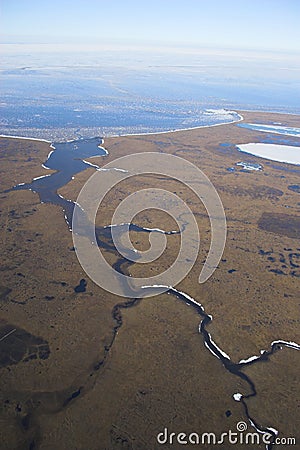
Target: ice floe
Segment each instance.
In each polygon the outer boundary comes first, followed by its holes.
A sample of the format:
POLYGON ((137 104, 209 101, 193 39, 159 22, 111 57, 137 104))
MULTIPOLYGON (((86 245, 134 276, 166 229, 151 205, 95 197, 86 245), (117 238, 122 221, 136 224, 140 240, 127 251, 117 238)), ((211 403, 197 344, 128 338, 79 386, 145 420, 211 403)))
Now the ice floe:
POLYGON ((240 360, 238 364, 247 364, 251 362, 260 358, 260 356, 253 356, 249 357, 250 358, 240 360))
POLYGON ((52 175, 53 174, 45 174, 47 175, 43 175, 38 177, 33 178, 32 182, 33 181, 34 181, 48 177, 52 175))

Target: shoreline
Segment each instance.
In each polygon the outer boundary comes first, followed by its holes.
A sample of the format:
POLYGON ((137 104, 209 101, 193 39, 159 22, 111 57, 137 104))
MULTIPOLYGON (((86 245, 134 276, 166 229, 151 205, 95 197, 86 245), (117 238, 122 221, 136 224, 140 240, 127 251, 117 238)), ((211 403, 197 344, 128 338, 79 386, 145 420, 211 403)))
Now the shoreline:
POLYGON ((40 138, 28 137, 22 136, 18 136, 10 135, 0 134, 0 138, 10 138, 17 139, 28 140, 32 140, 36 141, 45 142, 51 144, 52 144, 52 141, 49 141, 45 139, 40 138))
MULTIPOLYGON (((233 120, 229 122, 223 122, 215 124, 184 128, 152 132, 133 133, 106 135, 102 137, 102 144, 104 144, 104 139, 117 138, 136 136, 160 135, 162 134, 177 133, 183 131, 189 131, 196 130, 204 128, 210 128, 223 125, 228 125, 241 122, 245 120, 244 116, 242 114, 243 112, 248 113, 276 114, 291 116, 299 116, 300 114, 294 113, 283 112, 273 111, 251 110, 246 110, 228 110, 229 113, 234 113, 239 116, 239 120, 233 120)), ((50 141, 46 139, 40 138, 20 136, 0 134, 0 138, 7 138, 29 140, 44 142, 51 144, 57 141, 50 141)), ((77 141, 79 139, 71 139, 66 141, 58 141, 59 143, 68 142, 68 143, 77 141)), ((91 139, 95 136, 89 137, 83 139, 91 139)), ((104 147, 102 148, 106 151, 104 147)))
POLYGON ((209 128, 224 125, 228 125, 234 123, 238 123, 244 120, 244 118, 241 114, 236 111, 231 111, 231 110, 227 112, 232 112, 238 115, 239 119, 228 122, 224 122, 210 125, 202 125, 200 126, 192 127, 177 129, 162 131, 154 132, 142 133, 138 133, 124 134, 107 136, 107 138, 115 138, 133 136, 143 136, 160 134, 175 133, 182 131, 187 131, 205 128, 209 128))
MULTIPOLYGON (((104 146, 105 139, 118 139, 130 137, 165 135, 173 133, 207 129, 224 125, 238 124, 243 121, 247 120, 247 113, 253 114, 274 115, 272 114, 287 116, 298 116, 298 114, 281 113, 256 111, 236 110, 238 111, 228 110, 227 113, 231 114, 235 114, 238 116, 238 120, 233 120, 229 122, 223 122, 215 124, 193 127, 155 132, 124 134, 99 137, 101 142, 97 147, 106 154, 93 156, 90 158, 101 156, 109 156, 109 151, 104 146)), ((21 140, 44 142, 48 144, 51 150, 48 154, 46 162, 56 148, 53 144, 66 144, 84 140, 88 141, 95 138, 95 136, 64 141, 61 142, 57 141, 51 141, 40 138, 0 134, 0 138, 16 139, 21 140)), ((244 151, 238 147, 239 152, 243 153, 246 155, 253 156, 256 158, 265 159, 286 164, 300 165, 298 163, 274 159, 253 153, 249 151, 244 151)), ((98 166, 87 161, 83 161, 90 166, 97 168, 98 166)), ((41 167, 48 169, 45 162, 41 167)), ((283 135, 281 132, 274 132, 276 135, 283 135)), ((299 148, 299 144, 294 147, 299 148)), ((274 131, 270 131, 271 134, 274 131)))
MULTIPOLYGON (((238 120, 233 120, 229 122, 224 122, 208 125, 202 125, 191 127, 175 129, 160 131, 147 132, 135 133, 115 134, 102 136, 103 143, 104 145, 104 139, 117 138, 127 137, 134 136, 139 136, 158 135, 170 133, 177 133, 183 131, 190 131, 205 128, 210 128, 223 125, 229 125, 235 123, 243 122, 245 119, 243 113, 275 114, 277 115, 292 116, 300 116, 300 113, 296 113, 276 111, 254 110, 240 109, 235 110, 229 110, 226 112, 238 114, 239 118, 238 120)), ((74 142, 80 139, 69 139, 65 141, 59 141, 49 140, 42 138, 29 137, 25 136, 14 135, 4 134, 0 134, 0 138, 7 138, 29 140, 44 142, 51 144, 55 142, 61 143, 68 142, 74 142)), ((96 136, 88 137, 82 139, 91 139, 96 136)))
MULTIPOLYGON (((176 133, 182 131, 187 131, 205 128, 216 127, 216 126, 227 125, 240 122, 244 120, 244 117, 238 111, 228 110, 229 113, 234 113, 239 116, 239 120, 233 120, 229 122, 223 122, 215 124, 184 128, 168 130, 163 131, 139 133, 135 133, 119 134, 103 136, 102 139, 103 140, 102 144, 104 144, 104 139, 109 138, 115 138, 133 136, 143 136, 161 134, 172 133, 176 133)), ((7 138, 21 139, 28 140, 32 140, 50 143, 51 144, 56 141, 49 141, 42 138, 26 137, 10 135, 0 134, 0 137, 7 138)), ((76 141, 80 139, 71 139, 66 141, 61 141, 68 143, 76 141)), ((83 139, 92 139, 93 137, 88 138, 83 139)))

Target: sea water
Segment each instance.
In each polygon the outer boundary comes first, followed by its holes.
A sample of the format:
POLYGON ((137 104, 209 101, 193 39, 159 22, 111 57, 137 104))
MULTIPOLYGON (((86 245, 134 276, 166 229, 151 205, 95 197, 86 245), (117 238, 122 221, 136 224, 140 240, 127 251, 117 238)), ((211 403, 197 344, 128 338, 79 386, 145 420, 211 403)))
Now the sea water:
POLYGON ((103 49, 83 52, 42 48, 31 48, 7 44, 3 49, 2 68, 0 72, 0 134, 11 134, 55 140, 64 140, 81 137, 101 136, 164 131, 225 123, 239 120, 239 116, 229 111, 236 109, 253 109, 299 113, 300 96, 299 83, 295 69, 300 63, 291 57, 287 62, 271 56, 256 55, 248 58, 234 52, 193 49, 154 51, 128 51, 117 49, 111 50, 103 49), (282 65, 289 65, 292 70, 283 70, 282 65))

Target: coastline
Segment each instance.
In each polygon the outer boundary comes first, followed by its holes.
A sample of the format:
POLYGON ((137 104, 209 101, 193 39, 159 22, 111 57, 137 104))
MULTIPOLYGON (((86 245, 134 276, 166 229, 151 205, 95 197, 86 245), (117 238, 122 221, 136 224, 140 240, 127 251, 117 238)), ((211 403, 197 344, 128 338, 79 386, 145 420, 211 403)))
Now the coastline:
MULTIPOLYGON (((292 117, 299 117, 295 114, 284 114, 271 111, 270 112, 238 110, 237 111, 229 110, 226 112, 235 114, 238 116, 238 120, 233 120, 229 122, 224 122, 208 125, 201 125, 201 126, 155 132, 143 133, 131 133, 126 134, 101 137, 101 142, 97 147, 106 154, 100 155, 95 155, 88 158, 88 160, 85 159, 84 162, 91 167, 99 168, 98 164, 94 164, 93 158, 101 156, 110 156, 108 150, 104 146, 104 140, 108 141, 118 139, 142 137, 149 137, 185 133, 211 129, 225 125, 229 126, 234 124, 238 124, 244 121, 248 121, 247 115, 259 114, 258 116, 264 116, 274 115, 287 118, 292 117)), ((94 139, 95 137, 72 139, 63 142, 55 141, 50 141, 42 138, 8 135, 1 134, 0 138, 31 141, 35 141, 49 144, 50 150, 46 159, 42 165, 42 168, 49 169, 45 164, 55 149, 54 144, 68 144, 83 140, 89 141, 90 139, 94 139)), ((268 157, 266 158, 262 155, 257 154, 241 150, 236 143, 237 149, 240 153, 256 158, 286 164, 299 166, 300 164, 268 157)), ((248 131, 263 134, 267 134, 265 131, 252 129, 252 131, 249 127, 248 131)), ((298 136, 289 135, 290 137, 294 137, 296 139, 295 146, 299 148, 298 136)), ((284 137, 286 135, 276 131, 275 135, 284 137)), ((261 142, 254 142, 252 145, 256 145, 261 142)), ((271 130, 268 134, 274 134, 271 130)), ((258 121, 262 120, 258 117, 258 121)), ((250 121, 253 120, 250 116, 250 121)), ((262 137, 261 141, 264 142, 262 137)), ((284 148, 286 145, 282 145, 284 148)))
POLYGON ((18 136, 10 135, 0 134, 0 138, 10 138, 17 139, 28 140, 32 140, 41 142, 45 142, 51 144, 52 144, 52 141, 49 141, 45 139, 39 138, 30 137, 18 136))
MULTIPOLYGON (((225 125, 229 125, 242 122, 246 120, 244 115, 248 113, 253 113, 270 115, 291 116, 300 116, 300 114, 294 113, 272 111, 252 110, 242 110, 239 109, 235 110, 228 110, 227 113, 235 113, 240 117, 236 120, 234 120, 227 122, 223 122, 215 124, 207 125, 202 125, 194 127, 191 127, 150 132, 132 133, 117 134, 107 135, 102 137, 102 144, 104 144, 104 140, 115 138, 133 137, 140 136, 145 136, 162 135, 175 133, 188 131, 199 130, 208 128, 212 128, 225 125)), ((72 139, 64 141, 54 141, 42 138, 38 138, 25 136, 13 135, 0 134, 0 138, 7 138, 29 140, 44 142, 49 143, 52 148, 54 142, 62 143, 66 142, 67 143, 75 142, 79 139, 72 139)), ((107 152, 105 147, 100 146, 98 147, 107 152)), ((92 139, 94 136, 83 138, 84 139, 92 139)), ((278 131, 276 134, 281 135, 278 131)))
MULTIPOLYGON (((217 126, 228 125, 245 121, 244 113, 252 113, 272 115, 291 116, 300 116, 300 113, 294 113, 277 111, 271 110, 273 111, 257 110, 237 109, 235 110, 225 110, 229 113, 234 113, 239 116, 238 120, 234 120, 227 122, 222 122, 214 124, 208 125, 201 125, 193 127, 182 128, 159 131, 135 133, 114 134, 108 135, 108 134, 102 137, 103 140, 102 145, 105 139, 126 137, 135 136, 161 135, 201 129, 217 127, 217 126)), ((0 138, 10 138, 17 139, 30 140, 44 142, 51 144, 55 142, 64 142, 68 143, 75 142, 79 139, 71 139, 62 141, 43 139, 45 138, 39 138, 24 136, 4 134, 0 134, 0 138)), ((82 139, 90 139, 95 136, 90 136, 82 139)), ((105 148, 102 149, 106 150, 105 148)))
POLYGON ((158 135, 172 133, 177 133, 181 131, 187 131, 214 127, 224 125, 229 125, 233 123, 238 123, 244 120, 243 116, 239 113, 237 111, 233 111, 229 110, 228 112, 232 112, 237 114, 239 117, 239 119, 228 122, 224 122, 216 124, 208 125, 204 125, 193 127, 169 130, 156 132, 140 133, 133 133, 107 136, 107 138, 113 138, 133 136, 137 136, 158 135))
MULTIPOLYGON (((104 138, 113 138, 133 136, 142 136, 171 133, 176 133, 182 131, 186 131, 214 127, 224 125, 228 125, 234 123, 238 123, 244 120, 243 116, 239 112, 232 110, 228 110, 229 113, 234 113, 239 116, 239 120, 234 120, 227 122, 223 122, 215 124, 184 128, 168 130, 163 131, 140 133, 128 133, 124 134, 108 135, 101 139, 103 140, 102 144, 104 144, 104 138)), ((56 141, 49 141, 45 139, 40 138, 28 137, 0 134, 0 137, 9 138, 22 139, 31 140, 35 140, 52 144, 56 141)), ((78 139, 71 139, 66 141, 61 141, 66 143, 76 142, 78 139)), ((88 138, 83 139, 91 139, 92 137, 88 138)))

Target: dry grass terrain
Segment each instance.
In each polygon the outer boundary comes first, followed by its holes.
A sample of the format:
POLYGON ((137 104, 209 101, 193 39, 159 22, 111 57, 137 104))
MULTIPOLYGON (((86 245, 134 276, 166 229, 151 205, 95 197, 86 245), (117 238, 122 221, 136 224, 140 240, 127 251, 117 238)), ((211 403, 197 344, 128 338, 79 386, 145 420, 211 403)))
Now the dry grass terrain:
MULTIPOLYGON (((50 172, 41 167, 49 152, 49 143, 0 137, 0 199, 0 237, 1 241, 0 320, 0 449, 80 450, 159 449, 155 436, 167 426, 170 431, 191 433, 235 431, 237 422, 247 420, 241 404, 233 400, 232 395, 238 391, 246 395, 250 388, 244 381, 226 371, 221 362, 208 351, 198 330, 201 318, 195 310, 167 293, 140 301, 129 308, 115 307, 127 300, 106 292, 89 280, 79 263, 73 248, 72 235, 68 229, 60 207, 40 203, 37 194, 29 191, 4 192, 15 185, 50 172), (86 291, 77 293, 74 289, 84 277, 87 281, 86 291)), ((300 167, 261 159, 237 152, 236 144, 261 141, 273 135, 241 128, 234 124, 164 134, 107 138, 104 144, 109 153, 106 157, 90 158, 91 162, 101 165, 130 153, 156 151, 181 156, 201 168, 214 184, 222 200, 227 218, 228 234, 225 250, 218 268, 206 283, 199 285, 198 277, 210 244, 210 226, 205 209, 193 193, 180 183, 155 176, 134 177, 109 193, 97 217, 97 225, 108 225, 118 203, 130 193, 148 187, 158 187, 175 192, 186 202, 194 213, 200 230, 201 244, 199 256, 192 272, 176 287, 197 299, 214 319, 207 328, 215 342, 236 362, 269 349, 272 341, 279 339, 300 343, 299 322, 300 260, 300 193, 288 187, 300 184, 300 167), (244 160, 262 164, 264 170, 256 172, 243 171, 236 163, 244 160)), ((297 426, 299 353, 295 350, 284 348, 266 361, 249 366, 243 370, 255 383, 258 395, 248 400, 249 413, 263 426, 271 426, 280 430, 280 435, 300 437, 297 426)), ((170 235, 166 253, 152 267, 134 263, 128 269, 132 275, 143 276, 161 271, 177 256, 179 235, 170 235)), ((290 126, 299 126, 299 116, 254 112, 242 112, 245 122, 269 123, 278 122, 290 126)), ((135 222, 141 226, 174 229, 174 223, 166 214, 151 211, 137 215, 135 222)), ((91 168, 80 173, 58 192, 66 198, 76 201, 79 191, 95 170, 91 168)), ((149 245, 147 233, 132 232, 131 237, 137 248, 146 249, 149 245)), ((261 445, 239 445, 245 449, 265 448, 261 445)), ((174 444, 161 447, 176 450, 182 445, 174 444)), ((114 262, 116 257, 106 252, 107 259, 114 262)), ((288 140, 299 146, 299 137, 288 140)), ((227 448, 220 444, 212 448, 227 448)), ((194 444, 184 448, 198 448, 194 444)))

